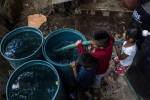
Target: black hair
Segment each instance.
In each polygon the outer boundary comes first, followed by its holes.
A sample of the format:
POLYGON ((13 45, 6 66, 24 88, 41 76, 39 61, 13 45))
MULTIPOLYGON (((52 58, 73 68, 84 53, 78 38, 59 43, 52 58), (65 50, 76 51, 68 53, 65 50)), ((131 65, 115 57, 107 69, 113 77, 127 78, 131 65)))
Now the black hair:
POLYGON ((139 34, 141 34, 141 32, 140 28, 137 27, 137 26, 133 26, 131 27, 127 30, 126 35, 129 37, 127 38, 131 38, 135 41, 132 42, 136 42, 137 39, 139 34))
POLYGON ((78 63, 81 65, 83 65, 83 67, 88 68, 93 67, 98 65, 98 63, 96 59, 97 58, 95 58, 89 53, 85 53, 81 54, 78 58, 78 63))
POLYGON ((93 36, 94 40, 99 41, 101 42, 103 47, 107 47, 108 44, 110 40, 110 37, 107 31, 103 30, 101 30, 96 32, 95 32, 93 36))

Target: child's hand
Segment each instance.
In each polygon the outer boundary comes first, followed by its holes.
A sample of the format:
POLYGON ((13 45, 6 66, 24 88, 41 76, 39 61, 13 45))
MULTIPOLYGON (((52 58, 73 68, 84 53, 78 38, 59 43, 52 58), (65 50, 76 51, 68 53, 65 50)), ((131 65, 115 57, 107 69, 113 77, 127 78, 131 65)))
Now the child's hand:
POLYGON ((77 46, 83 42, 80 40, 76 40, 78 41, 74 44, 77 46))
POLYGON ((88 49, 89 52, 91 52, 93 48, 92 49, 92 45, 89 45, 87 49, 88 49))

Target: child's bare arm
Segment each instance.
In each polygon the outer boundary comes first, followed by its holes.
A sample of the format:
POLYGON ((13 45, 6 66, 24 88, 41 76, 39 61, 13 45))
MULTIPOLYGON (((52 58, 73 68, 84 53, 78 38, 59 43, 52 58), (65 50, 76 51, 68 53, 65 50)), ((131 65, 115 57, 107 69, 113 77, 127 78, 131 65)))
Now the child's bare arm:
POLYGON ((71 68, 72 66, 74 76, 76 77, 77 75, 76 66, 76 62, 75 61, 71 63, 71 68))
POLYGON ((117 55, 120 60, 126 59, 129 55, 125 54, 126 53, 121 54, 121 51, 119 47, 115 45, 114 47, 117 55))
POLYGON ((124 53, 120 55, 119 59, 121 60, 125 59, 130 55, 127 55, 124 53))

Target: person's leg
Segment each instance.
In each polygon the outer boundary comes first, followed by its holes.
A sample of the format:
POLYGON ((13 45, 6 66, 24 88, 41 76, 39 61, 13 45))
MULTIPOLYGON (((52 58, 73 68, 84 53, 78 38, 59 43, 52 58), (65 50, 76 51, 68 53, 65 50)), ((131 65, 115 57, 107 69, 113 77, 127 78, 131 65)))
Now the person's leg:
POLYGON ((93 88, 100 88, 101 86, 100 87, 101 81, 101 80, 103 77, 103 75, 101 74, 97 75, 96 75, 93 86, 93 88))
POLYGON ((95 100, 100 100, 101 94, 100 90, 101 84, 101 80, 103 77, 103 75, 96 75, 96 76, 93 86, 93 91, 92 89, 93 93, 92 92, 93 95, 95 100))

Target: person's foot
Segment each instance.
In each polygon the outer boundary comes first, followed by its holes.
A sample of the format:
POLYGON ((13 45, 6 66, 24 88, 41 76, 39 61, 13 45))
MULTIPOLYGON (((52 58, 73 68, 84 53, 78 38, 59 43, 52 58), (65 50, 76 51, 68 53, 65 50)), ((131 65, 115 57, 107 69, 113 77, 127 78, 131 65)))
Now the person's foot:
POLYGON ((94 98, 92 99, 96 100, 100 100, 101 96, 101 92, 99 88, 98 89, 94 89, 93 93, 94 91, 94 98))
POLYGON ((86 93, 85 91, 85 95, 88 100, 93 100, 92 94, 91 93, 87 91, 86 93))

